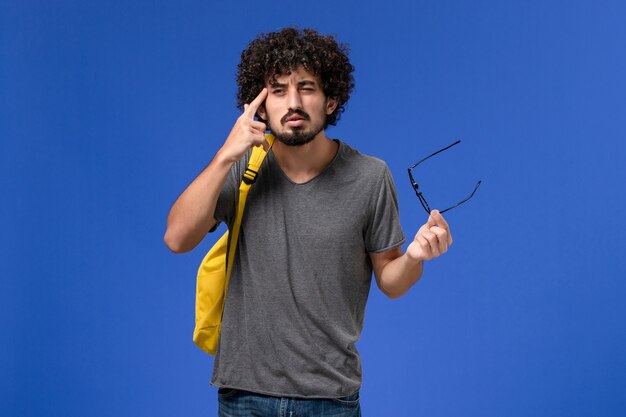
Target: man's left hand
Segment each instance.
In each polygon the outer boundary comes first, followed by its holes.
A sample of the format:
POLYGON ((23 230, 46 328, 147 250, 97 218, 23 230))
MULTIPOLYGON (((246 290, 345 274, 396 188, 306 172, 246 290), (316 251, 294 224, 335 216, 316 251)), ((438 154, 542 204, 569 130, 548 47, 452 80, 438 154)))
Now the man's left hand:
POLYGON ((407 249, 406 254, 411 260, 422 261, 430 260, 439 256, 446 252, 453 242, 449 226, 441 214, 436 210, 432 210, 428 219, 427 223, 420 227, 413 241, 407 249))

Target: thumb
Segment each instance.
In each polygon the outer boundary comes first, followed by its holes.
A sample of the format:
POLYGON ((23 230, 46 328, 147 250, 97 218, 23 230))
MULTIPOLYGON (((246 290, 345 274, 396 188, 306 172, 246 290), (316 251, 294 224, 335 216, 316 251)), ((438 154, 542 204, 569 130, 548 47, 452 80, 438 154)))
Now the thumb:
POLYGON ((436 219, 439 213, 439 211, 437 210, 432 210, 430 214, 428 219, 427 224, 430 227, 438 225, 436 219))

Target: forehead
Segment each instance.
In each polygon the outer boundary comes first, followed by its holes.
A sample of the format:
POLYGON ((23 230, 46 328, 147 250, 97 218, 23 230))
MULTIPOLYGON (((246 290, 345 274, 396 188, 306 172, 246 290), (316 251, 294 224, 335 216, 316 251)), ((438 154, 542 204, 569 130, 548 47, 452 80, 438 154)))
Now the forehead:
POLYGON ((320 77, 305 69, 305 68, 301 66, 288 73, 277 74, 269 78, 268 83, 269 85, 295 83, 303 81, 312 81, 319 85, 321 81, 320 77))

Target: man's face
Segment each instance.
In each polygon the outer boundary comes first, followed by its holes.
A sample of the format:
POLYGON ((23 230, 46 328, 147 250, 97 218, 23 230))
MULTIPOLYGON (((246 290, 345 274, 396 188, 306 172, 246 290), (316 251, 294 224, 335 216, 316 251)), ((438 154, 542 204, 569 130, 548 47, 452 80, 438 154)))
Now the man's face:
POLYGON ((320 79, 303 68, 299 67, 288 75, 278 75, 267 83, 268 94, 264 104, 258 111, 259 115, 267 122, 270 130, 277 139, 288 146, 301 146, 313 140, 324 128, 326 124, 326 117, 334 111, 337 105, 336 100, 327 98, 324 94, 320 79))

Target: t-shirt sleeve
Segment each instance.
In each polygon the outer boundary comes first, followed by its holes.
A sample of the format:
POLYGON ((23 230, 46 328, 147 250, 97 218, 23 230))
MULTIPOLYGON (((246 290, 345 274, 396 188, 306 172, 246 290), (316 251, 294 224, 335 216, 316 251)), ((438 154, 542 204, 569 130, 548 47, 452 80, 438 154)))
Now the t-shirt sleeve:
POLYGON ((239 187, 243 173, 242 166, 246 166, 249 159, 249 153, 244 158, 233 165, 230 171, 226 181, 218 198, 214 214, 214 218, 219 222, 209 231, 212 232, 216 230, 220 223, 224 222, 229 228, 234 221, 239 191, 239 187))
POLYGON ((374 194, 370 206, 370 221, 365 232, 365 247, 368 252, 383 252, 394 248, 401 245, 406 241, 400 225, 397 194, 390 171, 385 164, 378 190, 374 194))

